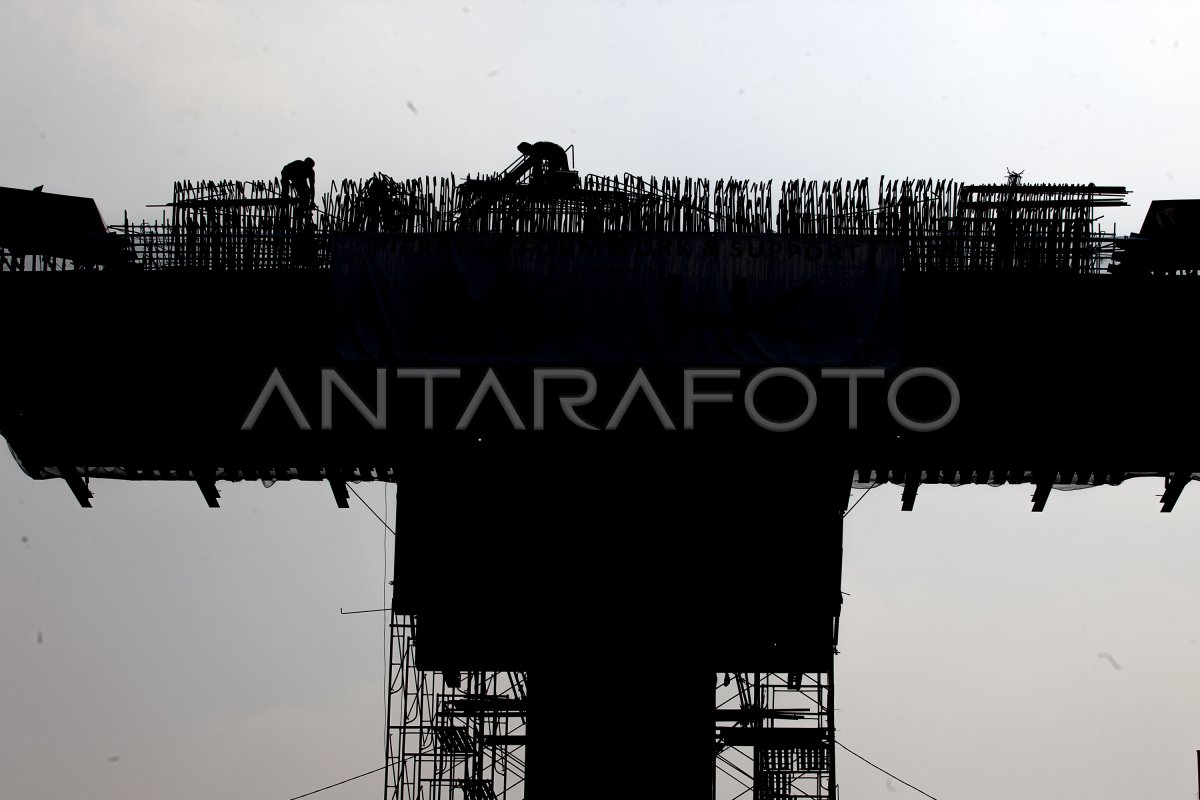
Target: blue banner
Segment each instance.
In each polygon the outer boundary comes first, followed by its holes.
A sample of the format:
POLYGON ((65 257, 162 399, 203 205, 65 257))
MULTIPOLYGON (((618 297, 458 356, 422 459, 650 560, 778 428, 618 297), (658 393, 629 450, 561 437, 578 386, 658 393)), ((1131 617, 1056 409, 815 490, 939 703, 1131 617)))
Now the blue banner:
POLYGON ((691 365, 768 365, 888 367, 899 364, 899 269, 897 245, 877 239, 819 240, 770 234, 639 234, 490 234, 346 235, 333 241, 333 261, 339 355, 348 362, 414 364, 489 363, 691 365))

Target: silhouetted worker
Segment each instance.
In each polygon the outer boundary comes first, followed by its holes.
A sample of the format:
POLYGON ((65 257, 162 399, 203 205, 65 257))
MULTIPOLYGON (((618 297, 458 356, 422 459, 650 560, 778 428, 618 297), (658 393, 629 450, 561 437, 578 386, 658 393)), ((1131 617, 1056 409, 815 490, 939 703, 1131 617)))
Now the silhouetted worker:
POLYGON ((286 165, 281 172, 281 192, 284 199, 295 195, 303 207, 312 206, 315 195, 315 161, 310 157, 302 161, 296 160, 286 165))
POLYGON ((568 157, 564 148, 554 143, 545 141, 533 143, 523 142, 518 145, 518 150, 531 159, 533 172, 531 182, 541 182, 547 173, 562 172, 570 172, 570 167, 568 157))

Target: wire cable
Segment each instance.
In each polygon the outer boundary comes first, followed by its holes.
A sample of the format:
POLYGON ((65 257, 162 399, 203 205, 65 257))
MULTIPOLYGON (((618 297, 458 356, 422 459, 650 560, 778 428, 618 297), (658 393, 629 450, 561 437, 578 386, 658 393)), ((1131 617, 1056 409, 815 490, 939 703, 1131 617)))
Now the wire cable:
POLYGON ((874 488, 879 485, 879 483, 872 483, 863 493, 843 514, 843 519, 849 515, 863 498, 874 488))
POLYGON ((378 520, 383 524, 385 528, 395 536, 395 532, 388 524, 361 496, 354 488, 354 487, 347 482, 347 487, 378 520))
POLYGON ((931 800, 937 800, 933 796, 873 763, 864 757, 847 747, 841 742, 835 740, 835 744, 845 750, 852 755, 866 763, 877 770, 894 779, 923 795, 931 800))
POLYGON ((344 780, 301 795, 290 798, 289 800, 298 800, 341 785, 365 776, 373 774, 388 768, 389 764, 381 767, 344 780))
MULTIPOLYGON (((391 715, 391 662, 393 645, 391 626, 393 619, 389 613, 384 619, 383 632, 383 640, 385 644, 382 665, 384 679, 384 695, 383 702, 384 730, 388 731, 385 749, 385 763, 391 758, 391 737, 390 733, 391 715)), ((388 528, 384 522, 384 530, 381 535, 383 548, 382 569, 382 604, 385 608, 389 605, 388 590, 388 528)), ((388 499, 389 484, 384 482, 382 495, 384 517, 389 516, 388 499)), ((385 786, 389 783, 390 773, 385 779, 385 786)))

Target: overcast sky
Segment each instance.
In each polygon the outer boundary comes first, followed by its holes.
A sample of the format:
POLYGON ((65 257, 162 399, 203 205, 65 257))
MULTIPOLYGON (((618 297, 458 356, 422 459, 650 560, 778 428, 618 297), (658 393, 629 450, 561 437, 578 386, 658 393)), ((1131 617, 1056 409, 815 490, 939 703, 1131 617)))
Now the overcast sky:
MULTIPOLYGON (((290 159, 313 156, 319 183, 383 171, 397 178, 497 170, 513 160, 520 140, 574 143, 579 171, 764 179, 918 177, 997 182, 1012 168, 1031 182, 1092 182, 1130 187, 1131 207, 1108 214, 1121 234, 1137 229, 1151 199, 1199 196, 1200 6, 1192 4, 906 3, 479 2, 407 3, 13 2, 0 3, 0 63, 4 68, 0 185, 95 197, 109 223, 169 200, 174 179, 270 178, 290 159)), ((0 796, 17 798, 289 798, 383 764, 385 641, 382 614, 338 615, 385 604, 386 534, 358 500, 338 511, 326 485, 221 485, 223 509, 209 510, 195 485, 93 483, 95 509, 81 510, 61 482, 33 482, 0 458, 0 796)), ((1200 747, 1200 536, 1200 489, 1187 490, 1173 515, 1157 513, 1161 481, 1053 494, 1044 515, 1029 513, 1030 488, 923 488, 913 513, 901 513, 898 488, 877 488, 848 516, 838 703, 841 741, 940 800, 1190 798, 1197 795, 1195 748, 1200 747)), ((920 796, 844 755, 839 778, 845 799, 920 796)), ((322 794, 326 798, 379 798, 383 779, 378 774, 322 794)), ((395 501, 384 485, 357 486, 379 512, 395 501)))

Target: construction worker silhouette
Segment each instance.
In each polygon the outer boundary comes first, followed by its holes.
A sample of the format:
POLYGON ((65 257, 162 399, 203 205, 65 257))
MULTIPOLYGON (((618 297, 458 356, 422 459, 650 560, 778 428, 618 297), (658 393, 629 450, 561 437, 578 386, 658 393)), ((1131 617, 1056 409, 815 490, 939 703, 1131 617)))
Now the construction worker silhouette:
POLYGON ((531 182, 541 183, 547 174, 557 172, 570 172, 570 167, 568 157, 564 148, 554 143, 545 141, 533 143, 523 142, 518 145, 518 151, 530 158, 532 165, 531 182))
POLYGON ((281 172, 281 194, 285 199, 295 196, 301 205, 306 208, 312 205, 315 197, 315 161, 310 157, 302 161, 296 160, 284 166, 281 172))

